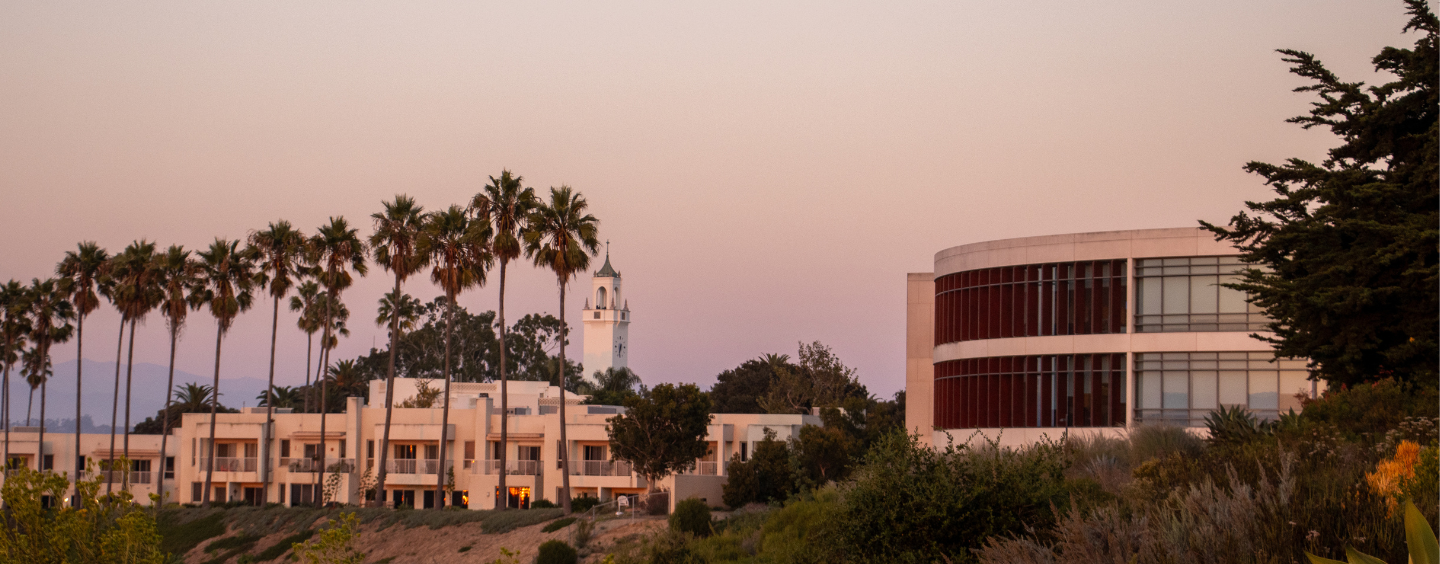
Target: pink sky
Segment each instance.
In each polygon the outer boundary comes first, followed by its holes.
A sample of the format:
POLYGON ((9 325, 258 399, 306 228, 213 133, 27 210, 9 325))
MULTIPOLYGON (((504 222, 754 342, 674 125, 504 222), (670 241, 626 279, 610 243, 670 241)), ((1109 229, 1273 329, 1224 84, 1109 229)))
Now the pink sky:
MULTIPOLYGON (((65 251, 91 239, 115 252, 136 238, 200 248, 217 236, 235 238, 282 217, 309 231, 336 214, 364 226, 383 198, 406 192, 431 209, 467 201, 488 176, 508 166, 540 190, 566 182, 587 196, 623 277, 633 314, 631 366, 648 382, 713 382, 716 373, 767 352, 793 352, 800 340, 829 343, 876 394, 887 396, 904 386, 904 273, 930 270, 935 251, 967 242, 1053 233, 1194 225, 1195 219, 1222 221, 1267 189, 1240 169, 1246 161, 1321 156, 1333 137, 1282 123, 1312 101, 1273 49, 1313 51, 1348 80, 1378 81, 1368 62, 1384 45, 1410 46, 1400 2, 936 2, 514 3, 498 7, 475 2, 68 2, 20 0, 0 4, 0 280, 48 276, 65 251)), ((265 376, 270 323, 268 306, 242 315, 228 339, 222 377, 265 376)), ((385 336, 369 322, 388 278, 376 271, 344 296, 358 319, 335 357, 360 355, 385 336)), ((554 279, 528 266, 512 270, 509 313, 556 312, 554 279)), ((193 317, 178 356, 181 370, 211 374, 214 321, 203 313, 193 317)), ((303 379, 304 338, 283 313, 277 384, 303 379)), ((87 358, 109 361, 119 317, 106 307, 87 322, 87 358)), ((167 347, 158 316, 140 331, 136 359, 164 364, 167 347)), ((493 309, 497 295, 492 285, 460 297, 470 310, 493 309)), ((406 288, 426 300, 437 292, 423 282, 406 288)), ((74 343, 56 349, 57 362, 75 358, 74 343)))

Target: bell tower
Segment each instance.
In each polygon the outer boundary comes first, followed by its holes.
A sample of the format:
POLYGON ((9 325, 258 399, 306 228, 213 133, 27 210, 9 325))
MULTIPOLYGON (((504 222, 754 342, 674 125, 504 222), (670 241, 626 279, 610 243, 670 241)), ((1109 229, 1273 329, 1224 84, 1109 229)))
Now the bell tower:
POLYGON ((622 293, 621 275, 611 265, 607 241, 606 259, 602 268, 593 273, 591 294, 587 298, 582 315, 584 336, 583 358, 584 378, 594 383, 594 372, 604 371, 608 368, 623 368, 628 366, 627 359, 629 354, 628 327, 630 321, 628 303, 622 293))

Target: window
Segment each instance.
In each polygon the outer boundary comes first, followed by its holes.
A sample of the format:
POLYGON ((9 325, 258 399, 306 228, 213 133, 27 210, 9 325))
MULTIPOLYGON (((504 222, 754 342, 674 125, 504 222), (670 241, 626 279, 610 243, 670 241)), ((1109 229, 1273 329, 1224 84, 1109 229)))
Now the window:
POLYGON ((203 484, 199 482, 193 482, 192 485, 192 502, 199 503, 203 501, 202 498, 203 484))
POLYGON ((315 488, 313 484, 291 484, 291 505, 312 505, 316 503, 315 492, 315 488))
POLYGON ((338 441, 339 456, 338 454, 338 458, 345 458, 347 450, 346 449, 346 440, 342 439, 338 441))
POLYGON ((1125 355, 1121 353, 1102 354, 1020 356, 979 358, 935 363, 934 425, 941 428, 1087 427, 1123 426, 1125 422, 1125 355))
POLYGON ((517 459, 522 460, 532 460, 536 461, 540 460, 540 446, 522 446, 517 447, 518 454, 517 459))
POLYGON ((290 440, 280 440, 280 458, 290 458, 290 440))
POLYGON ((606 305, 606 290, 603 286, 597 289, 596 298, 596 309, 607 309, 606 305))
POLYGON ((463 463, 463 467, 468 469, 472 466, 475 458, 476 446, 475 441, 465 441, 464 444, 463 463))
POLYGON ((374 458, 375 454, 375 444, 374 440, 367 440, 366 458, 374 458))
POLYGON ((54 454, 47 454, 42 457, 42 461, 41 470, 53 470, 54 454))
POLYGON ((1241 281, 1241 272, 1246 266, 1237 256, 1220 257, 1188 257, 1138 260, 1136 268, 1136 332, 1265 331, 1268 320, 1258 306, 1248 303, 1244 292, 1221 286, 1241 281))
POLYGON ((741 442, 739 450, 740 460, 742 462, 748 461, 748 442, 741 442))
POLYGON ((935 344, 986 339, 1062 335, 1126 333, 1127 263, 1124 259, 1012 266, 968 271, 942 276, 936 279, 935 344))
POLYGON ((588 445, 583 447, 583 460, 590 461, 601 461, 605 460, 605 446, 590 446, 588 445))
POLYGON ((1297 394, 1310 394, 1311 387, 1304 361, 1287 359, 1275 361, 1269 352, 1221 352, 1217 353, 1139 353, 1135 355, 1136 395, 1136 421, 1162 421, 1185 426, 1203 426, 1205 416, 1219 407, 1240 406, 1249 410, 1262 420, 1276 419, 1280 413, 1302 407, 1297 394))
POLYGON ((175 476, 175 457, 171 456, 165 457, 165 464, 164 479, 173 479, 175 476))

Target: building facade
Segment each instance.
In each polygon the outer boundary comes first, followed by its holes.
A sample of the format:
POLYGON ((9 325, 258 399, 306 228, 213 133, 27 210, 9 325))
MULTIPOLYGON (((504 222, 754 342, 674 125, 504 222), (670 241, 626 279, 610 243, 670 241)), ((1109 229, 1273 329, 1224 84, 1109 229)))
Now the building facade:
POLYGON ((1025 444, 1066 433, 1117 434, 1136 424, 1162 422, 1198 428, 1207 414, 1223 406, 1241 406, 1268 420, 1301 405, 1296 394, 1314 394, 1303 360, 1273 360, 1269 344, 1250 336, 1265 331, 1266 316, 1240 292, 1220 285, 1238 280, 1243 267, 1236 249, 1199 229, 1179 228, 1030 237, 962 245, 937 252, 932 272, 907 275, 907 428, 935 446, 966 439, 978 431, 1005 444, 1025 444))

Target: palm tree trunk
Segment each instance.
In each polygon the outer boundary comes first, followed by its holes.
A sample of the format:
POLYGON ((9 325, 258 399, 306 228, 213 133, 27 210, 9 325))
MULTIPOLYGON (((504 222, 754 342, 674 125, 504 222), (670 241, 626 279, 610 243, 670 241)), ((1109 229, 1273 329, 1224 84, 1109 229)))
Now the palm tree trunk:
POLYGON ((216 422, 218 410, 218 385, 224 328, 217 319, 216 360, 211 395, 211 407, 209 437, 207 448, 205 479, 202 492, 202 508, 209 508, 211 499, 211 490, 215 463, 214 462, 216 427, 216 422))
POLYGON ((565 321, 565 281, 562 277, 560 285, 560 333, 558 379, 560 385, 559 424, 561 446, 559 455, 562 463, 562 481, 561 506, 565 515, 571 514, 570 478, 570 472, 568 456, 568 447, 565 406, 565 383, 566 379, 565 348, 567 337, 567 327, 565 321))
POLYGON ((40 371, 41 381, 40 424, 38 433, 37 456, 37 468, 44 471, 45 444, 44 440, 45 430, 45 420, 47 400, 48 378, 45 372, 45 368, 48 358, 48 343, 40 345, 40 351, 41 355, 39 362, 41 367, 40 371))
POLYGON ((506 327, 504 309, 506 270, 507 261, 502 259, 500 263, 499 297, 498 312, 499 336, 499 366, 501 383, 500 392, 500 402, 501 410, 500 427, 501 445, 498 463, 499 467, 498 495, 495 504, 497 509, 508 509, 508 493, 506 475, 508 448, 508 388, 506 360, 506 327))
POLYGON ((440 432, 439 459, 437 463, 437 482, 434 509, 438 510, 444 508, 444 501, 443 497, 446 472, 444 467, 447 453, 448 437, 448 419, 450 404, 451 376, 451 340, 453 329, 453 315, 455 304, 455 297, 453 293, 447 292, 446 334, 444 352, 444 372, 445 386, 442 413, 442 424, 440 432))
POLYGON ((27 402, 27 410, 26 427, 33 426, 33 417, 34 397, 35 387, 31 386, 27 402))
MULTIPOLYGON (((117 343, 117 353, 115 365, 115 379, 114 392, 112 398, 112 418, 110 428, 110 439, 109 450, 104 461, 104 470, 113 470, 112 466, 114 461, 115 441, 116 428, 118 424, 118 405, 121 361, 123 350, 126 319, 122 315, 117 343)), ((106 479, 106 492, 108 496, 113 490, 113 482, 106 479)))
POLYGON ((77 385, 75 431, 75 473, 72 477, 75 486, 75 493, 72 499, 72 506, 79 508, 80 504, 78 484, 84 466, 81 460, 81 421, 82 411, 81 398, 83 361, 83 324, 85 315, 78 315, 77 326, 77 385))
POLYGON ((314 335, 311 331, 308 335, 307 352, 307 359, 305 363, 306 376, 303 402, 304 404, 304 412, 310 413, 309 389, 311 377, 311 372, 310 368, 312 357, 314 335))
POLYGON ((315 488, 316 493, 323 505, 324 499, 320 490, 323 486, 326 472, 325 463, 327 448, 326 426, 327 398, 327 379, 325 374, 328 370, 329 358, 329 353, 331 349, 330 337, 332 323, 332 303, 335 298, 332 291, 327 297, 326 304, 325 327, 322 339, 322 349, 321 354, 323 365, 323 369, 317 372, 316 378, 321 387, 320 406, 320 434, 319 471, 315 488))
MULTIPOLYGON (((170 333, 170 346, 169 373, 166 390, 166 399, 162 409, 162 440, 160 452, 160 471, 157 483, 157 491, 161 497, 161 504, 163 507, 165 494, 164 481, 166 471, 168 435, 170 434, 170 424, 169 415, 172 398, 173 382, 176 348, 178 337, 178 328, 172 326, 170 333)), ((178 501, 178 487, 177 489, 177 503, 178 501)))
POLYGON ((270 452, 271 435, 273 434, 273 412, 275 400, 273 393, 274 385, 276 347, 278 329, 278 312, 280 297, 275 295, 272 316, 272 335, 270 356, 269 375, 266 393, 267 414, 266 425, 262 432, 261 474, 262 478, 262 505, 269 502, 269 487, 271 479, 270 452))
POLYGON ((391 324, 390 346, 385 398, 386 404, 385 422, 380 447, 379 468, 376 489, 376 499, 377 505, 383 506, 385 501, 384 494, 387 475, 386 465, 388 461, 389 438, 390 434, 393 409, 393 396, 399 329, 401 277, 397 271, 394 294, 396 302, 393 306, 391 324))
MULTIPOLYGON (((130 323, 130 338, 127 362, 125 399, 126 403, 125 410, 122 458, 129 464, 128 449, 130 430, 130 421, 131 395, 133 375, 133 357, 136 320, 132 319, 130 323)), ((122 480, 122 491, 128 491, 129 483, 129 472, 124 472, 122 480)))
POLYGON ((3 393, 4 397, 3 414, 5 439, 3 456, 4 456, 3 467, 7 476, 10 469, 10 432, 11 428, 10 413, 10 395, 9 380, 11 364, 8 360, 10 350, 14 344, 8 341, 4 354, 5 358, 0 358, 0 362, 4 362, 3 375, 3 393))

